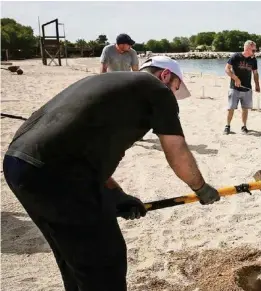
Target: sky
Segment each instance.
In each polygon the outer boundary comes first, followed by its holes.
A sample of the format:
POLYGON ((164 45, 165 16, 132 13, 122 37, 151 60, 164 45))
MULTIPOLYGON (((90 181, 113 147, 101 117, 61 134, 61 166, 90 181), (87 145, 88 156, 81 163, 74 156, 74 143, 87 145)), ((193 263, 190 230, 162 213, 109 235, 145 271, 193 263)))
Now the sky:
MULTIPOLYGON (((114 43, 117 35, 120 33, 127 33, 138 43, 147 41, 150 39, 155 39, 159 40, 163 38, 170 40, 177 36, 184 36, 188 37, 199 32, 206 31, 215 31, 230 30, 234 29, 246 31, 252 33, 261 34, 261 1, 233 1, 229 2, 217 1, 210 2, 200 1, 132 1, 116 1, 112 2, 88 1, 79 2, 75 1, 21 1, 17 2, 13 1, 1 1, 1 17, 13 18, 18 22, 24 25, 28 25, 32 27, 36 35, 39 35, 38 17, 39 15, 41 25, 58 17, 59 23, 64 23, 66 39, 73 42, 82 37, 87 41, 96 39, 98 35, 103 34, 107 35, 109 42, 114 43)), ((47 30, 47 35, 53 35, 54 31, 54 26, 50 26, 47 30)), ((62 36, 63 32, 61 25, 60 33, 62 36)))

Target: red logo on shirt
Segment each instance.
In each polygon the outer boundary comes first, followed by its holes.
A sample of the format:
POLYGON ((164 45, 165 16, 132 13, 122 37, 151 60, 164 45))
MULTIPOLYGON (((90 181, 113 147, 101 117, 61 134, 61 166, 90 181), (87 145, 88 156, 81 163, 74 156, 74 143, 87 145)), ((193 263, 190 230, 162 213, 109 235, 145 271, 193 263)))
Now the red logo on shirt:
POLYGON ((240 61, 239 66, 237 66, 241 69, 246 69, 244 70, 252 71, 252 65, 249 64, 244 61, 240 61))

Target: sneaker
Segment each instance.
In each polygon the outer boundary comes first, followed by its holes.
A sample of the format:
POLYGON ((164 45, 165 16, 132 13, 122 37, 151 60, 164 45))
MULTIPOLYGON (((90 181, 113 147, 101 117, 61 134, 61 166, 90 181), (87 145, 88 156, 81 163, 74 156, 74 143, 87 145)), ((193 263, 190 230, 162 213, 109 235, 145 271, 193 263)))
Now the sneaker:
POLYGON ((242 126, 241 131, 243 132, 241 133, 247 134, 248 132, 248 130, 246 126, 242 126))
POLYGON ((224 134, 228 134, 226 135, 230 134, 230 125, 226 125, 225 127, 224 134))

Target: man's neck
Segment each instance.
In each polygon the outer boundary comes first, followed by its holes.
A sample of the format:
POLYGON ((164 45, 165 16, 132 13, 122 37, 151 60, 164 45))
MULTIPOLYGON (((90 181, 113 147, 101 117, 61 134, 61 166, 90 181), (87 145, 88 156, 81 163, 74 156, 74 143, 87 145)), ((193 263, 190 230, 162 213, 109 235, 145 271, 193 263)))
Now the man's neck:
POLYGON ((117 44, 115 46, 118 53, 122 54, 123 53, 125 52, 123 51, 119 48, 117 44))
POLYGON ((247 52, 243 51, 242 54, 245 58, 249 58, 250 56, 247 52))

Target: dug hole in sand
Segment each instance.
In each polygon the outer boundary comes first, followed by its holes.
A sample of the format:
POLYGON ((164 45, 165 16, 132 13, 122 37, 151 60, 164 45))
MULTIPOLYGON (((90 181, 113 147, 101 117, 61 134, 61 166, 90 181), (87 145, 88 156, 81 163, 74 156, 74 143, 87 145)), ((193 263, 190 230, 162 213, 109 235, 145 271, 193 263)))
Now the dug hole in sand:
POLYGON ((173 281, 169 280, 156 278, 152 275, 156 270, 152 269, 144 275, 137 277, 136 286, 133 290, 141 291, 145 290, 184 291, 261 291, 261 251, 243 247, 242 248, 219 250, 209 250, 201 252, 178 252, 172 252, 162 255, 162 263, 161 270, 164 274, 166 278, 172 277, 173 281))
POLYGON ((246 266, 241 268, 241 269, 236 272, 236 281, 238 286, 247 291, 260 291, 261 289, 261 266, 259 265, 249 265, 251 266, 246 266))
MULTIPOLYGON (((140 220, 130 221, 118 220, 128 247, 128 291, 261 291, 258 278, 261 262, 261 191, 253 191, 252 196, 245 193, 225 198, 210 206, 202 206, 198 203, 153 211, 140 220)), ((231 128, 234 134, 223 136, 226 117, 226 110, 229 79, 225 77, 218 81, 219 87, 214 87, 216 76, 193 77, 194 83, 187 83, 193 97, 179 101, 181 120, 188 144, 206 180, 215 187, 231 186, 252 181, 254 173, 260 169, 261 161, 260 147, 261 143, 261 112, 250 110, 248 126, 252 132, 247 136, 241 135, 241 110, 236 111, 231 128), (212 99, 198 99, 203 85, 205 86, 205 94, 212 99)), ((38 230, 12 193, 1 174, 2 194, 2 231, 1 235, 2 261, 2 291, 64 291, 59 271, 49 247, 38 230)), ((99 59, 68 59, 70 67, 43 66, 40 59, 16 62, 24 71, 23 75, 12 74, 6 70, 2 70, 1 112, 26 117, 62 90, 74 82, 99 71, 99 59)), ((114 176, 126 192, 138 197, 145 202, 189 194, 191 190, 175 176, 167 163, 157 137, 149 132, 144 138, 145 142, 137 142, 126 154, 114 176)), ((23 121, 3 117, 1 133, 2 158, 13 135, 23 121)))

